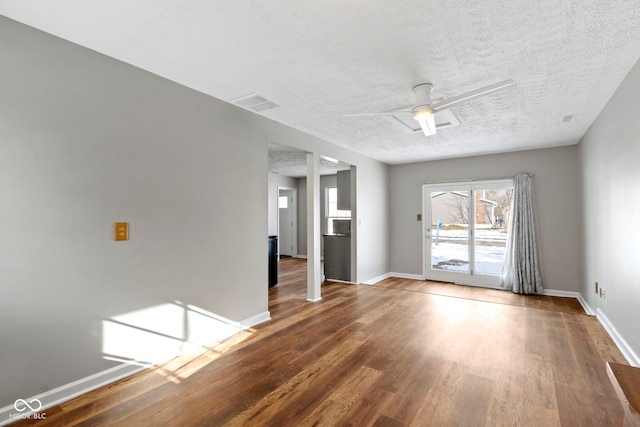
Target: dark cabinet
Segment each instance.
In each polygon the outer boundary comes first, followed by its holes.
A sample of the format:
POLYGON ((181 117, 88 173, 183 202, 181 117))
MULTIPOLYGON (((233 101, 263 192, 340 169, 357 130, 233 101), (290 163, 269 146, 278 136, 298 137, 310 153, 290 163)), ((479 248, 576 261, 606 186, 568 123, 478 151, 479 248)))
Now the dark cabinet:
POLYGON ((325 278, 328 280, 332 279, 336 280, 351 281, 351 240, 349 235, 324 235, 324 268, 325 278))
POLYGON ((278 280, 278 271, 277 236, 269 236, 268 241, 268 269, 269 273, 268 276, 268 284, 270 288, 276 285, 278 280))

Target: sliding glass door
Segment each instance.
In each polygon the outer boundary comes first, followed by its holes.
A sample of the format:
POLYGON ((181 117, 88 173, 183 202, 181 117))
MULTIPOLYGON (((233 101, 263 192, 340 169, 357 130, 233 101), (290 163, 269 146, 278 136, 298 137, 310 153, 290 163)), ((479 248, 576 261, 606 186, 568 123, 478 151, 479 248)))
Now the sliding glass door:
POLYGON ((425 259, 424 271, 426 279, 493 287, 499 287, 505 255, 512 193, 512 181, 508 180, 423 185, 423 236, 425 259))

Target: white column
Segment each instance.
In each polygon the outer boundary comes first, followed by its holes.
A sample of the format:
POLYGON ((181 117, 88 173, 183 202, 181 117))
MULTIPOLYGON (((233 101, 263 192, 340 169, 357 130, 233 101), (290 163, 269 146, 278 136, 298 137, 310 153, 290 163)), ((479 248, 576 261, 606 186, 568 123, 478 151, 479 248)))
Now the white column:
POLYGON ((320 216, 320 170, 319 155, 312 153, 307 153, 307 270, 307 301, 317 301, 321 300, 321 256, 320 241, 321 237, 320 216))
POLYGON ((351 276, 350 281, 354 283, 358 283, 357 268, 357 242, 359 219, 358 221, 357 202, 357 173, 356 166, 351 166, 350 179, 351 179, 350 186, 351 184, 350 195, 351 199, 350 203, 351 211, 351 276))

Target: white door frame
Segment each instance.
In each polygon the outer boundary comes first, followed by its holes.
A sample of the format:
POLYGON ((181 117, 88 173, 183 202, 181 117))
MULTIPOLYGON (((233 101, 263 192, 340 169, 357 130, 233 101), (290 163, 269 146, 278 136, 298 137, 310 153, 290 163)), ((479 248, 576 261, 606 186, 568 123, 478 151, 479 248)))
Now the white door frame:
POLYGON ((475 219, 475 203, 474 190, 485 189, 502 188, 506 185, 513 185, 513 181, 509 178, 499 180, 473 181, 430 184, 422 184, 422 232, 423 252, 422 256, 423 262, 423 277, 427 280, 433 280, 451 282, 461 284, 482 286, 492 288, 500 288, 501 276, 481 274, 475 274, 473 270, 475 263, 475 219), (431 209, 431 200, 426 193, 434 191, 469 191, 469 237, 468 241, 469 255, 469 273, 444 270, 435 270, 431 269, 432 226, 431 209))
MULTIPOLYGON (((297 194, 297 188, 278 186, 276 205, 277 207, 279 200, 280 194, 280 190, 291 191, 292 199, 291 206, 292 234, 291 239, 292 237, 292 257, 298 257, 297 238, 297 194)), ((277 213, 277 220, 278 236, 280 236, 280 209, 278 206, 277 213)), ((280 240, 278 237, 278 253, 280 256, 280 240)))

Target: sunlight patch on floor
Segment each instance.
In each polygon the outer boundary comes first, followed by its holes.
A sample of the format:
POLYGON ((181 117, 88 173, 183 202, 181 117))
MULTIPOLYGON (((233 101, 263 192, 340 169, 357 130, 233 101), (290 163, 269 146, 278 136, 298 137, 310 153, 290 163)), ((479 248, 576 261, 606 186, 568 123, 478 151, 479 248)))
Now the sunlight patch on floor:
POLYGON ((195 306, 177 301, 144 308, 115 316, 102 321, 102 350, 104 359, 135 365, 155 368, 156 372, 173 382, 178 382, 182 379, 187 378, 231 348, 251 336, 254 332, 237 323, 228 320, 195 306))

